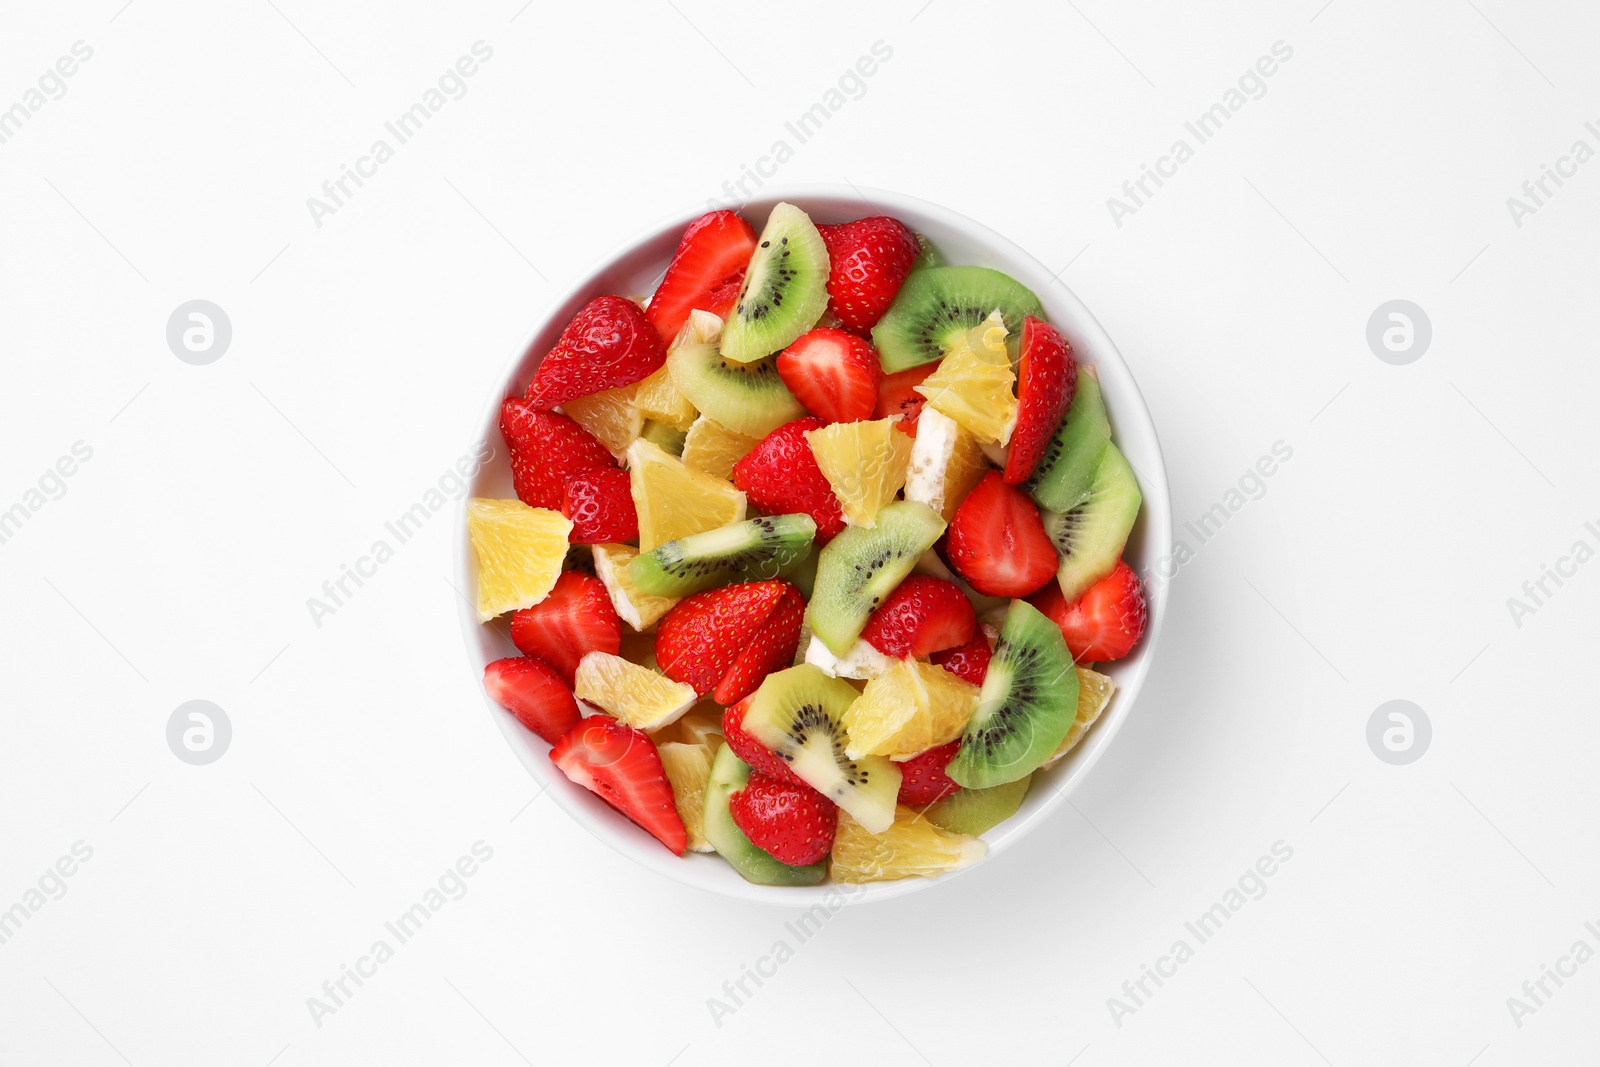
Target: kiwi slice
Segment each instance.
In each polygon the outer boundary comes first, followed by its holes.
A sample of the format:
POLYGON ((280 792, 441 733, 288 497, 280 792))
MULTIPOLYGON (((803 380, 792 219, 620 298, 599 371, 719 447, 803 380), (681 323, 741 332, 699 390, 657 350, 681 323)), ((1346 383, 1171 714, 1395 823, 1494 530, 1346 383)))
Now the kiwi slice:
POLYGON ((809 553, 816 531, 815 521, 808 514, 791 514, 749 519, 665 543, 636 557, 630 565, 630 575, 637 590, 654 596, 678 598, 707 589, 736 582, 759 581, 780 577, 801 563, 809 553))
POLYGON ((841 807, 870 833, 883 833, 893 822, 902 774, 899 768, 883 756, 867 756, 852 760, 844 755, 849 739, 843 720, 844 712, 860 694, 849 682, 828 676, 813 664, 803 664, 767 676, 748 703, 743 722, 745 732, 786 761, 797 776, 841 807))
POLYGON ((1141 506, 1142 495, 1132 469, 1118 448, 1109 442, 1104 448, 1089 486, 1065 512, 1045 511, 1042 516, 1045 530, 1061 557, 1057 578, 1062 593, 1069 602, 1077 600, 1096 582, 1111 573, 1122 553, 1141 506))
POLYGON ((958 752, 945 771, 963 789, 989 789, 1027 777, 1054 754, 1076 719, 1079 678, 1060 628, 1026 601, 1017 600, 1009 608, 979 696, 978 706, 967 726, 958 752))
POLYGON ((1049 442, 1034 472, 1021 486, 1046 510, 1060 512, 1069 511, 1090 488, 1101 457, 1109 442, 1110 428, 1098 379, 1085 368, 1078 378, 1076 393, 1067 414, 1049 442))
POLYGON ((681 456, 686 438, 686 432, 652 420, 645 420, 640 436, 654 444, 675 458, 681 456))
POLYGON ((828 865, 826 861, 804 866, 785 865, 754 844, 734 822, 729 806, 731 795, 746 786, 752 770, 725 744, 719 747, 711 768, 704 794, 703 809, 703 834, 715 851, 728 861, 742 877, 755 884, 779 886, 812 886, 821 883, 826 877, 828 865))
POLYGON ((796 585, 804 599, 809 601, 813 595, 818 565, 819 552, 814 543, 808 552, 784 577, 796 585))
POLYGON ((1031 774, 1012 782, 981 789, 961 789, 950 794, 929 807, 923 813, 925 818, 935 825, 952 832, 978 836, 1014 815, 1021 806, 1031 783, 1031 774))
POLYGON ((749 437, 761 438, 783 424, 803 416, 806 411, 778 376, 775 356, 744 363, 723 358, 714 342, 680 344, 669 353, 667 365, 672 380, 678 389, 699 411, 726 428, 749 437))
POLYGON ((968 266, 938 266, 909 273, 890 307, 871 332, 885 374, 939 360, 958 338, 998 309, 1002 313, 1011 344, 1016 345, 1024 315, 1044 318, 1043 307, 1034 292, 996 269, 968 266))
POLYGON ((722 337, 722 353, 729 359, 747 363, 780 351, 816 324, 828 303, 826 287, 831 265, 823 238, 807 215, 792 204, 780 203, 773 208, 745 274, 737 303, 729 316, 722 337))
POLYGON ((915 236, 920 249, 920 254, 910 267, 910 272, 944 265, 944 259, 927 237, 920 233, 916 233, 915 236))
POLYGON ((836 656, 845 656, 859 635, 872 611, 912 570, 947 527, 943 519, 923 503, 898 500, 879 509, 874 527, 849 526, 820 550, 813 594, 806 613, 812 630, 836 656))

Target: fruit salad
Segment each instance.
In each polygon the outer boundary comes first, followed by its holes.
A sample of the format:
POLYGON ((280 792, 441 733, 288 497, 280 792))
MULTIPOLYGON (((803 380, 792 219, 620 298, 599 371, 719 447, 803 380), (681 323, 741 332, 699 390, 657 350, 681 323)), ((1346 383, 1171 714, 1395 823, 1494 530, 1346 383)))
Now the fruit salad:
POLYGON ((1094 366, 1082 363, 1031 290, 994 268, 945 264, 928 241, 890 216, 820 226, 796 205, 777 204, 759 232, 735 211, 714 211, 690 224, 653 295, 599 295, 578 312, 499 416, 517 499, 471 499, 466 517, 478 564, 477 607, 481 622, 501 621, 520 654, 487 665, 486 692, 547 744, 554 764, 676 854, 713 853, 752 883, 789 887, 937 876, 983 858, 983 834, 1018 812, 1034 778, 1080 742, 1115 695, 1112 679, 1094 668, 1130 654, 1146 627, 1145 591, 1122 554, 1141 507, 1140 485, 1115 442, 1094 366))

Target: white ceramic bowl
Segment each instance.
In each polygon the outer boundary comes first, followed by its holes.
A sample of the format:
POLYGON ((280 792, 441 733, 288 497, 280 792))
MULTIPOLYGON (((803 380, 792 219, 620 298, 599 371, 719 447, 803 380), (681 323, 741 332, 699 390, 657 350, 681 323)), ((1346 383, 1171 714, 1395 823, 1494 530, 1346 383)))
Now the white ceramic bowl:
MULTIPOLYGON (((1066 334, 1079 361, 1096 367, 1113 426, 1113 437, 1138 474, 1144 505, 1124 555, 1141 575, 1171 551, 1170 499, 1165 470, 1154 426, 1132 375, 1101 326, 1073 294, 1055 281, 1053 272, 1009 240, 956 212, 896 192, 823 185, 784 187, 746 205, 740 212, 759 231, 770 209, 781 200, 795 203, 819 223, 837 223, 869 215, 890 214, 930 239, 947 263, 987 266, 1002 270, 1032 289, 1042 301, 1050 321, 1066 334)), ((827 898, 836 902, 841 888, 851 902, 897 897, 949 879, 914 878, 865 886, 789 888, 759 886, 746 882, 720 856, 691 853, 679 858, 592 793, 568 781, 548 757, 549 746, 485 695, 487 710, 533 779, 598 839, 652 871, 711 892, 787 906, 805 907, 827 898)), ((491 444, 495 454, 472 482, 471 497, 514 497, 506 451, 497 426, 502 399, 523 393, 541 358, 579 307, 597 295, 643 296, 654 291, 686 226, 703 212, 696 210, 660 224, 597 263, 557 300, 512 357, 476 423, 473 442, 491 444)), ((1103 668, 1118 683, 1116 697, 1089 734, 1060 764, 1038 774, 1020 812, 985 835, 989 862, 1043 821, 1092 770, 1132 710, 1155 651, 1166 606, 1166 589, 1157 582, 1148 589, 1149 619, 1143 640, 1130 656, 1103 668)), ((462 603, 459 614, 475 685, 480 687, 483 667, 497 658, 517 654, 503 623, 480 625, 471 606, 462 603)), ((465 536, 465 510, 456 514, 455 563, 459 589, 474 597, 477 565, 465 536)))

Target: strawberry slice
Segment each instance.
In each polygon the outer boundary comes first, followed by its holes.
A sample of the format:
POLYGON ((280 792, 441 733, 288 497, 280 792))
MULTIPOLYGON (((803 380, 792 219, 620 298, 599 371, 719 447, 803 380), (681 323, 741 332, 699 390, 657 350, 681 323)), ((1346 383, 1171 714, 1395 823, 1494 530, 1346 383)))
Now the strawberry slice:
POLYGON ((1036 505, 1026 493, 1003 482, 1000 472, 990 470, 962 502, 949 527, 947 549, 950 564, 981 594, 999 597, 1022 597, 1036 590, 1055 575, 1058 565, 1057 553, 1042 524, 1036 505))
POLYGON ((692 310, 699 309, 724 318, 736 302, 746 269, 757 246, 757 234, 750 225, 733 211, 721 210, 702 215, 686 229, 663 279, 648 304, 647 315, 666 346, 672 345, 692 310))
POLYGON ((596 577, 572 571, 561 573, 547 598, 535 606, 513 612, 510 629, 512 641, 525 656, 536 657, 556 669, 570 687, 574 683, 577 664, 589 651, 600 651, 615 655, 620 653, 621 624, 603 582, 596 577))
POLYGON ((549 755, 570 780, 594 792, 673 851, 680 856, 687 848, 687 833, 677 810, 673 793, 656 749, 648 735, 607 715, 595 715, 581 720, 559 739, 549 755))
POLYGON ((604 544, 631 541, 639 536, 637 513, 630 489, 630 476, 627 471, 613 468, 587 471, 575 476, 567 483, 562 511, 574 524, 568 540, 576 544, 604 544))
POLYGON ((898 414, 904 417, 896 423, 896 427, 914 437, 918 420, 926 398, 914 389, 939 367, 938 361, 922 365, 882 377, 879 386, 879 396, 873 418, 882 419, 898 414))
POLYGON ((974 685, 982 686, 993 653, 984 635, 980 632, 975 632, 971 640, 961 645, 933 654, 930 660, 956 676, 974 685))
POLYGON ((739 583, 694 594, 678 603, 662 618, 658 626, 655 653, 658 666, 668 678, 692 686, 702 696, 716 689, 748 648, 752 647, 764 624, 788 593, 799 594, 786 580, 739 583))
POLYGON ((729 811, 734 822, 754 844, 782 863, 795 866, 817 863, 831 852, 837 827, 837 806, 810 786, 789 783, 754 772, 744 787, 729 796, 729 811))
POLYGON ((491 698, 515 715, 520 722, 550 744, 555 744, 581 718, 574 694, 555 668, 539 659, 531 657, 511 657, 492 662, 485 667, 484 685, 491 698))
POLYGON ((600 296, 587 303, 568 324, 555 347, 543 359, 525 396, 534 407, 547 410, 572 399, 639 382, 665 363, 666 347, 642 309, 632 301, 616 296, 600 296))
POLYGON ((1017 391, 1018 411, 1004 473, 1005 483, 1014 485, 1022 483, 1031 475, 1071 404, 1076 391, 1077 367, 1070 345, 1056 328, 1030 315, 1024 318, 1021 333, 1017 391))
POLYGON ((564 506, 566 484, 577 474, 598 469, 616 469, 615 460, 603 444, 574 420, 562 414, 538 410, 522 398, 508 398, 502 406, 500 428, 509 450, 514 485, 518 498, 531 507, 559 510, 564 506))
POLYGON ((898 585, 869 618, 860 636, 884 655, 901 658, 922 657, 963 644, 972 638, 976 627, 976 616, 972 604, 957 586, 946 580, 926 575, 911 575, 898 585))
POLYGON ((818 226, 830 258, 830 275, 827 287, 832 309, 847 329, 863 333, 871 329, 891 304, 921 251, 916 235, 899 221, 888 216, 874 216, 842 224, 818 226))
POLYGON ((798 589, 783 582, 788 586, 761 626, 718 684, 712 695, 716 702, 725 705, 736 703, 757 689, 768 674, 791 665, 794 659, 806 605, 798 589))
POLYGON ((960 748, 961 741, 957 740, 925 751, 910 759, 897 764, 903 774, 898 797, 899 803, 918 807, 933 803, 959 790, 960 786, 947 776, 945 768, 960 748))
POLYGON ((749 503, 767 514, 809 513, 816 525, 815 542, 819 547, 841 532, 845 525, 839 500, 817 463, 804 434, 826 425, 821 419, 808 416, 780 426, 762 439, 752 451, 733 466, 732 475, 733 484, 747 495, 749 503))
POLYGON ((1068 603, 1055 582, 1027 599, 1060 627, 1069 649, 1076 661, 1094 663, 1116 660, 1128 654, 1143 634, 1147 620, 1147 604, 1139 578, 1124 561, 1120 560, 1111 574, 1090 587, 1077 602, 1068 603))
POLYGON ((831 328, 816 328, 801 336, 777 357, 776 366, 780 378, 806 410, 828 422, 846 422, 870 419, 877 405, 881 369, 876 351, 869 342, 844 330, 831 328))
POLYGON ((751 737, 742 727, 743 720, 748 704, 747 698, 724 709, 722 724, 725 742, 735 754, 752 768, 754 772, 782 782, 802 785, 806 784, 790 769, 786 761, 751 737))

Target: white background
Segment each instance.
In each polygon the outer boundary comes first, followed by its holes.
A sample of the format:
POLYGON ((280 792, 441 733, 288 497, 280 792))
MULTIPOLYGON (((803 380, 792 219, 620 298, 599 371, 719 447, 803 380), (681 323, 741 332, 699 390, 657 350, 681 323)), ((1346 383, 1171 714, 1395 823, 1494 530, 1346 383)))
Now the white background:
POLYGON ((0 551, 6 730, 0 752, 0 909, 11 906, 80 839, 94 854, 0 951, 0 1061, 7 1064, 678 1063, 960 1063, 1551 1064, 1593 1059, 1600 962, 1589 962, 1518 1026, 1505 1002, 1600 922, 1592 646, 1600 562, 1584 566, 1518 627, 1505 603, 1599 521, 1593 335, 1600 162, 1584 167, 1518 228, 1505 203, 1600 118, 1593 5, 1464 0, 1177 4, 904 2, 771 5, 695 0, 618 5, 235 2, 8 3, 0 27, 0 107, 10 106, 79 39, 94 56, 0 151, 1 509, 14 504, 80 439, 94 454, 0 551), (462 456, 492 380, 562 286, 634 233, 714 195, 784 138, 796 149, 774 182, 844 181, 905 191, 965 212, 1031 249, 1098 314, 1138 377, 1164 443, 1179 524, 1209 509, 1280 439, 1294 455, 1176 577, 1160 655, 1133 716, 1074 801, 1015 849, 945 887, 839 913, 720 1027, 706 1003, 788 934, 783 911, 711 898, 648 874, 595 841, 534 788, 493 725, 464 663, 449 572, 449 510, 317 628, 305 606, 462 456), (467 889, 319 1028, 305 1005, 479 839, 494 849, 467 889), (494 55, 427 127, 319 229, 305 204, 481 38, 494 55), (1105 204, 1280 39, 1294 56, 1142 209, 1115 226, 1105 204), (1138 1011, 1115 1022, 1107 1004, 1280 839, 1294 858, 1138 1011), (1368 315, 1394 297, 1416 301, 1432 319, 1432 347, 1408 367, 1379 362, 1364 339, 1368 315), (224 707, 235 735, 219 763, 189 767, 166 747, 168 715, 196 697, 224 707), (190 367, 166 347, 168 314, 195 297, 221 304, 235 332, 223 359, 190 367), (1367 748, 1367 717, 1396 697, 1424 707, 1435 735, 1418 763, 1388 766, 1367 748), (784 130, 880 40, 893 57, 803 146, 784 130))

